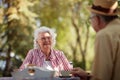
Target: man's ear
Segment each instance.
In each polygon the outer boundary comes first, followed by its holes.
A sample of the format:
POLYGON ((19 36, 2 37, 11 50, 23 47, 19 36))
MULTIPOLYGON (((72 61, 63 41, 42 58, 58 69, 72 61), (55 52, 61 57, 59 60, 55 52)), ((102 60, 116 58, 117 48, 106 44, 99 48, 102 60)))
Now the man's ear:
POLYGON ((98 26, 99 25, 101 24, 101 18, 98 16, 95 17, 97 21, 96 20, 98 26))
POLYGON ((37 43, 38 43, 37 39, 36 42, 37 43))

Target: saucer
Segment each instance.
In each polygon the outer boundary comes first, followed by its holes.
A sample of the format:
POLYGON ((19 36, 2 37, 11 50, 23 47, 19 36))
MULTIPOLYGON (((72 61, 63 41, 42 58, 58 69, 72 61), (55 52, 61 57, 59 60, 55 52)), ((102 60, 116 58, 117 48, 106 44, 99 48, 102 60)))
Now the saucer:
POLYGON ((71 78, 71 76, 58 76, 61 78, 71 78))

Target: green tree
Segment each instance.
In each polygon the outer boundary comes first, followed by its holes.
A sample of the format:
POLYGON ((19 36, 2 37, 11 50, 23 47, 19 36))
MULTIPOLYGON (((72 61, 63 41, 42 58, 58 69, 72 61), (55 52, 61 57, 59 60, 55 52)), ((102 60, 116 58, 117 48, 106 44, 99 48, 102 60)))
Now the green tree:
POLYGON ((11 66, 12 68, 11 63, 11 55, 10 57, 11 52, 14 52, 16 56, 17 55, 25 56, 25 52, 26 53, 28 52, 26 51, 32 47, 31 43, 32 45, 32 33, 35 27, 35 17, 37 17, 37 15, 29 10, 30 7, 33 6, 33 3, 31 3, 27 0, 5 0, 0 3, 2 3, 1 8, 2 9, 4 14, 1 16, 5 19, 1 19, 1 27, 0 32, 1 32, 0 36, 1 46, 0 46, 3 51, 6 52, 6 58, 5 56, 6 63, 5 68, 3 72, 3 76, 10 76, 11 66))
POLYGON ((89 38, 90 31, 89 27, 90 25, 88 21, 89 11, 88 13, 87 7, 91 2, 91 0, 90 1, 86 0, 71 0, 67 1, 61 0, 39 0, 37 3, 37 4, 34 9, 34 10, 39 16, 38 20, 40 21, 42 27, 43 26, 47 26, 56 28, 58 34, 57 39, 57 43, 56 48, 64 50, 64 52, 69 59, 69 60, 73 60, 75 66, 79 66, 78 65, 85 69, 86 69, 86 58, 88 43, 90 36, 89 38), (79 60, 81 57, 81 61, 79 60), (80 64, 81 63, 83 64, 80 64))

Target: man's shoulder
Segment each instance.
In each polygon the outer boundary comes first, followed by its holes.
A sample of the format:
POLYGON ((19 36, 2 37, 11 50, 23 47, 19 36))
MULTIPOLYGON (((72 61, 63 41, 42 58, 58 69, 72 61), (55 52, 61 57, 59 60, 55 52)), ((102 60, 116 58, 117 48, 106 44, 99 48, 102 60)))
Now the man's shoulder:
POLYGON ((103 37, 107 34, 106 30, 103 30, 99 31, 96 35, 96 37, 103 37))

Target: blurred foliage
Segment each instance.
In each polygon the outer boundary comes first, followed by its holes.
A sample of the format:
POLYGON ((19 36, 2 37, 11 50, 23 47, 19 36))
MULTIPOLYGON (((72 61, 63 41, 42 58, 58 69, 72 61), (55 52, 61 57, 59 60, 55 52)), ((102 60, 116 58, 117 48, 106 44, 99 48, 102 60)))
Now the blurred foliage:
MULTIPOLYGON (((36 26, 35 17, 37 17, 37 15, 36 14, 31 12, 30 10, 29 12, 29 7, 32 7, 33 5, 33 4, 26 0, 25 1, 23 0, 1 0, 1 6, 0 4, 2 11, 2 13, 5 13, 3 14, 2 15, 3 19, 1 21, 0 38, 0 45, 1 43, 0 47, 2 51, 2 52, 6 53, 4 58, 6 62, 5 69, 3 71, 3 76, 10 76, 10 72, 12 68, 12 66, 15 66, 11 64, 14 62, 12 61, 11 54, 12 52, 15 53, 15 56, 20 56, 15 58, 18 58, 26 56, 27 51, 31 48, 32 48, 32 45, 28 45, 28 43, 31 44, 33 44, 31 37, 32 39, 32 33, 34 29, 36 26)), ((16 65, 17 67, 20 65, 16 65)), ((17 60, 16 64, 18 62, 17 60)))
MULTIPOLYGON (((8 56, 3 56, 0 54, 0 60, 4 60, 8 62, 9 64, 7 68, 9 68, 4 70, 3 70, 5 74, 5 71, 10 72, 11 67, 12 69, 19 68, 19 67, 24 59, 29 49, 33 48, 33 32, 35 28, 42 26, 47 26, 53 28, 55 28, 58 35, 57 36, 57 43, 55 47, 55 49, 57 49, 62 50, 65 54, 69 61, 73 61, 75 63, 73 63, 75 67, 81 67, 84 69, 90 70, 92 61, 93 59, 93 49, 95 32, 92 29, 88 20, 89 16, 89 12, 87 8, 92 2, 92 0, 67 0, 69 1, 61 0, 0 0, 0 45, 1 53, 4 52, 8 56), (11 53, 15 53, 15 54, 12 58, 10 55, 11 53), (84 59, 85 61, 82 60, 84 59)), ((11 75, 6 75, 9 76, 11 75)))

